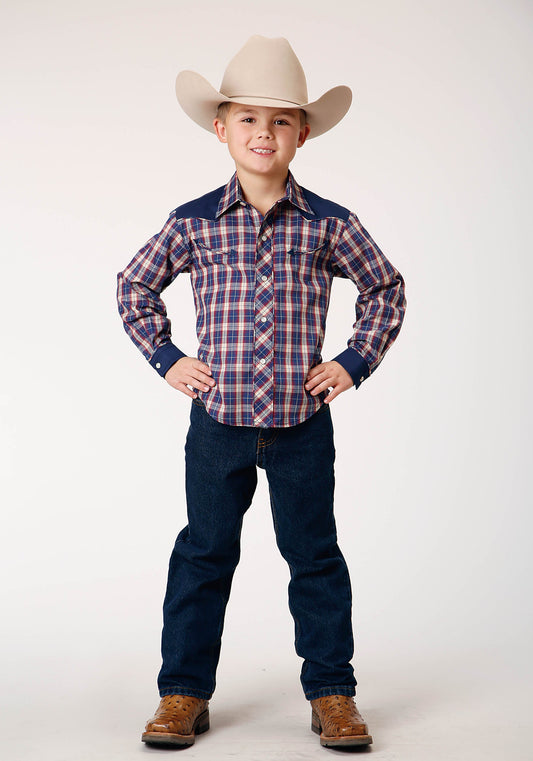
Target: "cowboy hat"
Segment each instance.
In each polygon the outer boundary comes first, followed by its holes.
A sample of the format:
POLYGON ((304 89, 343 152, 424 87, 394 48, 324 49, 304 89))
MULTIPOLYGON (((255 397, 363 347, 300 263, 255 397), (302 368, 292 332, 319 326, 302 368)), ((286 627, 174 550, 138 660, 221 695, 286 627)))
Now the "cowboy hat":
POLYGON ((308 102, 307 84, 303 68, 286 38, 271 38, 255 35, 250 38, 243 47, 228 64, 219 91, 212 87, 206 79, 195 72, 186 70, 179 73, 176 80, 176 96, 185 113, 199 125, 209 131, 214 132, 213 122, 219 103, 228 101, 248 105, 304 109, 311 129, 308 140, 322 134, 337 124, 348 111, 352 98, 351 89, 345 86, 338 86, 331 89, 314 102, 308 102))

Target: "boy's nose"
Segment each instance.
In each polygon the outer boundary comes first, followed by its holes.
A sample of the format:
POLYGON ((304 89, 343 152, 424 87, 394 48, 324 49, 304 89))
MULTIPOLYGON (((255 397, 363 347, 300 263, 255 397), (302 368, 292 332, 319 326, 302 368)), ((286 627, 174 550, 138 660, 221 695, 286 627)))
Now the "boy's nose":
POLYGON ((263 138, 270 139, 272 136, 272 134, 269 127, 265 125, 259 125, 258 128, 257 137, 259 138, 263 138))

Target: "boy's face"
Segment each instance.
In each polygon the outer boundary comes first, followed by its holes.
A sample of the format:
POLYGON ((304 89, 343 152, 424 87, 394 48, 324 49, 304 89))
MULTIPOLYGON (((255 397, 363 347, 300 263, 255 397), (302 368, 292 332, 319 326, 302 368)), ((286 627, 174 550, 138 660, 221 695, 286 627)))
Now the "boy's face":
POLYGON ((295 154, 297 148, 303 145, 310 131, 309 125, 301 126, 299 109, 283 109, 261 106, 251 106, 232 103, 225 120, 215 119, 214 124, 216 133, 220 141, 228 144, 229 151, 235 162, 238 174, 244 173, 263 176, 278 180, 286 178, 289 165, 295 154))

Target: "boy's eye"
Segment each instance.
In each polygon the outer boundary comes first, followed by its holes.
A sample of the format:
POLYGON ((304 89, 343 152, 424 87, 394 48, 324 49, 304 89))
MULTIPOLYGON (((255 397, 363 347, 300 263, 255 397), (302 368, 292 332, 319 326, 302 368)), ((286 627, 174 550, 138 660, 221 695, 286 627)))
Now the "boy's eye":
MULTIPOLYGON (((285 119, 282 118, 274 120, 274 124, 277 125, 287 125, 290 123, 285 119)), ((252 117, 245 117, 240 120, 244 123, 254 123, 255 119, 252 117)))

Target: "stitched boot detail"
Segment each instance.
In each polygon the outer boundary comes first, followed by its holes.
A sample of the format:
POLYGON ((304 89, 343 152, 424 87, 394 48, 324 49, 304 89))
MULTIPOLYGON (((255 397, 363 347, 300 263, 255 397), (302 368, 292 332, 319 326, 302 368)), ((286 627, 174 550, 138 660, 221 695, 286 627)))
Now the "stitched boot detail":
POLYGON ((176 695, 167 695, 162 698, 155 714, 148 722, 141 740, 149 744, 168 745, 177 745, 188 746, 194 743, 196 734, 203 733, 209 729, 209 713, 207 700, 190 696, 176 695))
POLYGON ((368 727, 358 710, 352 697, 341 695, 331 695, 310 701, 312 708, 312 730, 320 735, 320 744, 329 747, 339 745, 347 746, 354 745, 367 745, 372 743, 372 738, 368 732, 368 727))

